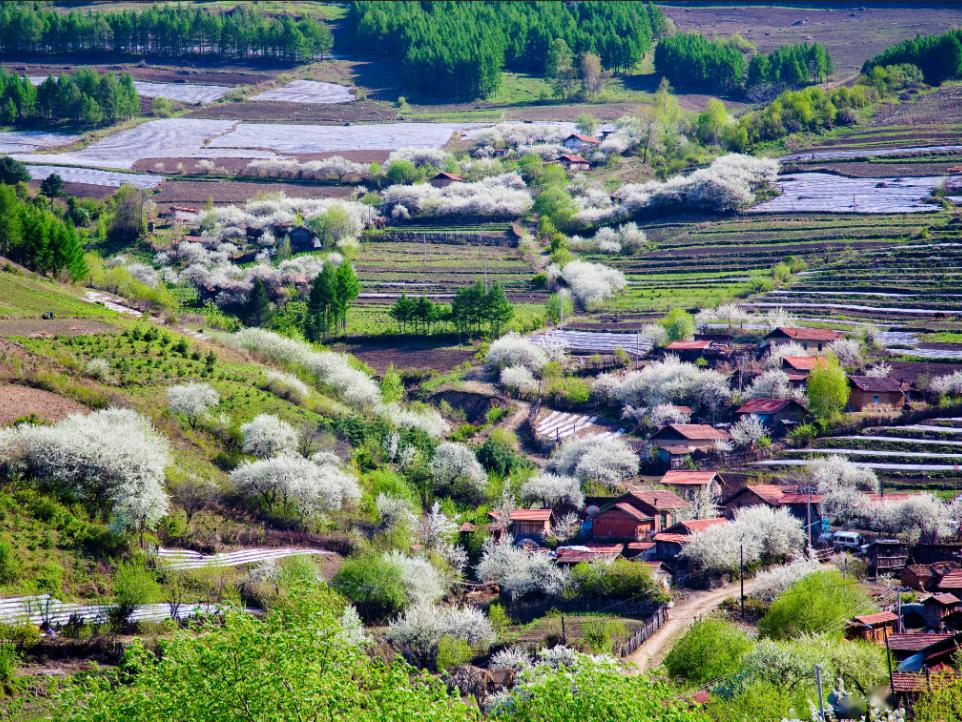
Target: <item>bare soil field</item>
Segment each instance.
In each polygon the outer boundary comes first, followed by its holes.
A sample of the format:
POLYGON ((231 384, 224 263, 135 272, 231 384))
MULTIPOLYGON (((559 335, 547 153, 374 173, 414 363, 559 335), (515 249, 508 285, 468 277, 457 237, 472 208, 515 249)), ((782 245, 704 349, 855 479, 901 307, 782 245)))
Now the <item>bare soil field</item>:
POLYGON ((334 346, 335 350, 348 352, 356 356, 370 366, 379 374, 383 374, 391 363, 398 368, 415 368, 447 371, 471 359, 473 353, 472 349, 459 346, 457 336, 452 335, 415 338, 405 336, 391 337, 380 337, 360 339, 349 338, 334 346))
POLYGON ((947 174, 950 168, 959 164, 953 162, 937 163, 933 162, 903 163, 841 162, 829 164, 783 164, 783 170, 790 173, 799 170, 818 172, 833 173, 854 178, 908 177, 937 176, 947 174))
POLYGON ((962 7, 945 4, 938 6, 907 2, 896 5, 874 5, 868 2, 857 3, 837 2, 828 7, 745 6, 735 7, 721 7, 690 4, 662 4, 661 8, 682 32, 696 31, 709 35, 727 36, 738 33, 758 45, 760 51, 767 52, 782 44, 817 41, 825 45, 832 57, 835 67, 834 78, 845 78, 857 73, 864 61, 889 46, 919 34, 940 33, 962 23, 962 7))
MULTIPOLYGON (((103 199, 112 195, 117 189, 109 186, 81 183, 65 182, 64 189, 64 195, 98 199, 103 199)), ((29 182, 30 187, 35 191, 39 192, 41 180, 29 182)))
POLYGON ((274 101, 266 102, 253 100, 230 103, 223 103, 200 108, 189 113, 184 117, 193 118, 236 120, 255 122, 313 123, 345 124, 355 122, 385 122, 394 121, 397 116, 396 111, 387 104, 370 101, 359 101, 333 104, 274 101))
MULTIPOLYGON (((182 164, 184 168, 183 172, 190 174, 198 174, 202 172, 198 165, 198 158, 184 156, 175 158, 165 157, 142 158, 133 164, 133 170, 151 173, 181 173, 176 169, 182 164)), ((391 153, 387 150, 347 150, 346 151, 315 153, 300 153, 289 156, 302 161, 317 160, 325 159, 334 156, 338 156, 360 163, 384 162, 391 153)), ((250 159, 231 157, 212 157, 207 159, 215 164, 219 168, 225 168, 232 174, 239 174, 251 163, 250 159)))
POLYGON ((158 83, 178 83, 211 84, 233 86, 255 84, 271 79, 277 72, 267 69, 244 69, 229 65, 219 66, 186 62, 176 66, 162 66, 150 65, 143 61, 136 63, 93 63, 87 64, 73 62, 73 58, 63 63, 52 62, 42 63, 7 61, 7 66, 11 69, 27 75, 42 75, 70 73, 82 68, 88 68, 100 73, 113 72, 129 72, 134 80, 158 83))
POLYGON ((962 84, 951 84, 947 83, 935 91, 921 96, 914 102, 883 105, 876 114, 873 124, 882 126, 928 124, 962 123, 962 84))
POLYGON ((10 384, 0 386, 0 426, 7 425, 17 419, 33 414, 47 422, 56 422, 70 415, 80 413, 89 413, 89 409, 75 401, 41 389, 10 384))
POLYGON ((230 181, 213 179, 209 181, 168 181, 163 183, 158 194, 151 196, 151 200, 160 205, 167 204, 203 204, 208 198, 212 198, 215 204, 231 204, 244 202, 260 194, 273 193, 282 193, 288 196, 306 198, 342 198, 353 194, 353 187, 337 186, 321 186, 301 184, 230 181))
POLYGON ((117 332, 117 328, 97 321, 67 318, 60 319, 56 318, 50 320, 36 319, 0 319, 0 337, 47 337, 62 336, 95 335, 117 332))

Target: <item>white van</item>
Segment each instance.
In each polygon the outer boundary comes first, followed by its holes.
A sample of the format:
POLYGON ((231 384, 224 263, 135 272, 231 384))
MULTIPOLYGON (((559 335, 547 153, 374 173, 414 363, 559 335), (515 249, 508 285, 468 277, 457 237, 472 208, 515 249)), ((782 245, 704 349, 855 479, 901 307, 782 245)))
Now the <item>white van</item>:
POLYGON ((844 550, 858 553, 861 549, 863 542, 861 535, 855 532, 847 531, 836 531, 832 537, 832 545, 835 550, 844 550))

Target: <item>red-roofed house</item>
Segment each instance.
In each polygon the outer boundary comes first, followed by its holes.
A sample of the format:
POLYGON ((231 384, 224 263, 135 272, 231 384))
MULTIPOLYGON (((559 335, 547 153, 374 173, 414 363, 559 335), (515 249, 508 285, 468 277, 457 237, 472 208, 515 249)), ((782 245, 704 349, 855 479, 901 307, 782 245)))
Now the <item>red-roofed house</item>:
POLYGON ((862 639, 875 642, 883 642, 886 634, 893 634, 894 626, 899 619, 897 615, 889 611, 875 613, 857 616, 848 623, 846 635, 849 639, 862 639))
POLYGON ((674 523, 678 512, 689 507, 688 502, 669 491, 654 491, 638 489, 632 490, 618 498, 592 518, 592 537, 597 540, 613 540, 640 541, 674 523))
POLYGON ((705 424, 668 424, 657 431, 651 438, 651 442, 660 449, 671 446, 688 448, 689 452, 699 450, 712 450, 716 441, 730 441, 731 437, 728 433, 705 424))
POLYGON ((840 332, 829 329, 780 327, 773 330, 766 337, 767 343, 772 346, 789 343, 797 343, 809 351, 821 351, 834 341, 844 337, 840 332))
POLYGON ((850 393, 847 405, 847 411, 862 411, 868 408, 872 409, 885 408, 897 409, 904 405, 905 399, 901 384, 896 379, 849 375, 848 379, 850 387, 850 393))
POLYGON ((456 174, 450 173, 445 171, 441 171, 431 178, 430 183, 433 186, 437 188, 442 188, 450 185, 454 183, 459 183, 464 181, 464 178, 456 174))
POLYGON ((813 369, 827 362, 824 356, 789 356, 782 359, 782 369, 788 377, 790 386, 795 387, 803 386, 806 382, 808 377, 813 369))
POLYGON ((666 345, 663 349, 663 355, 671 354, 677 356, 680 360, 688 362, 695 362, 697 359, 702 358, 712 345, 712 342, 708 340, 694 340, 690 341, 674 341, 666 345))
POLYGON ((794 400, 788 399, 755 398, 746 402, 734 412, 738 419, 751 415, 756 415, 772 436, 777 438, 782 436, 793 427, 803 422, 808 411, 794 400))
POLYGON ((733 518, 738 509, 753 506, 764 505, 774 509, 782 507, 787 507, 792 515, 801 520, 811 519, 813 525, 820 520, 820 505, 823 499, 822 495, 816 493, 808 494, 800 493, 798 486, 781 486, 773 484, 745 485, 728 496, 723 505, 727 518, 733 518), (810 515, 808 505, 811 504, 810 515))
POLYGON ((563 143, 564 147, 580 154, 592 150, 598 146, 601 142, 598 138, 576 132, 566 137, 563 143))
POLYGON ((542 537, 550 534, 552 509, 514 509, 510 515, 510 531, 515 538, 537 536, 542 537))
POLYGON ((713 499, 721 494, 724 481, 716 471, 704 471, 670 470, 663 475, 659 483, 672 489, 675 493, 689 501, 697 494, 705 493, 706 488, 708 493, 713 499))
POLYGON ((711 519, 685 520, 674 525, 657 534, 653 537, 656 544, 656 559, 663 561, 672 560, 680 553, 685 544, 689 542, 692 536, 714 526, 729 523, 725 518, 715 518, 711 519))
POLYGON ((611 561, 620 556, 624 547, 622 543, 608 544, 589 543, 582 545, 561 546, 557 548, 555 561, 559 565, 575 565, 582 562, 603 561, 611 561))
POLYGON ((590 162, 585 158, 577 154, 567 154, 560 156, 559 161, 567 170, 574 172, 586 171, 590 169, 590 162))
POLYGON ((938 591, 946 591, 962 593, 962 570, 951 572, 942 577, 937 586, 938 591))
POLYGON ((944 628, 944 619, 950 616, 957 611, 961 600, 955 594, 947 592, 942 592, 931 595, 922 601, 924 625, 927 629, 940 630, 944 628))

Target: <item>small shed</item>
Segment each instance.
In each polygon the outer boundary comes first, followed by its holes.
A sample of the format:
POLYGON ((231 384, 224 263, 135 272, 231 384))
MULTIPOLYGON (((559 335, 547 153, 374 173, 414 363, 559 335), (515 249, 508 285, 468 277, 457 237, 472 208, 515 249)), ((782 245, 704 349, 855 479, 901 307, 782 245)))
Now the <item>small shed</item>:
POLYGON ((958 610, 961 600, 955 594, 947 592, 941 592, 928 597, 922 601, 924 625, 927 629, 942 630, 945 624, 944 620, 958 610))
POLYGON ((860 639, 883 644, 886 634, 894 634, 894 625, 899 619, 897 615, 889 611, 885 611, 872 614, 862 615, 854 617, 848 624, 846 635, 849 639, 860 639))
POLYGON ((430 185, 437 188, 443 188, 455 183, 460 183, 464 181, 464 178, 456 174, 443 171, 441 171, 430 179, 430 185))
POLYGON ((904 405, 905 399, 901 384, 896 379, 849 375, 848 379, 850 387, 850 394, 846 410, 853 411, 862 411, 868 409, 877 409, 886 408, 897 409, 904 405))
POLYGON ((897 539, 876 539, 869 544, 867 555, 868 571, 875 576, 892 573, 898 574, 908 563, 909 557, 909 549, 907 544, 897 539))
POLYGON ((953 571, 943 576, 939 581, 936 587, 938 591, 946 591, 962 595, 962 571, 953 571))
POLYGON ((652 435, 651 442, 660 449, 667 447, 686 447, 690 453, 697 450, 702 451, 712 450, 718 441, 731 441, 731 436, 725 431, 717 429, 705 424, 667 424, 652 435))
POLYGON ((926 650, 933 645, 943 642, 954 635, 947 633, 897 633, 889 636, 889 649, 896 660, 900 661, 926 650))
POLYGON ((670 470, 664 474, 658 483, 668 487, 679 496, 691 502, 696 495, 707 493, 712 498, 720 496, 724 482, 717 471, 670 470))
POLYGON ((571 172, 577 172, 588 171, 591 165, 589 160, 578 154, 565 154, 559 157, 559 163, 571 172))
POLYGON ((772 437, 779 438, 784 435, 792 428, 803 422, 808 411, 794 400, 788 399, 756 398, 748 401, 736 410, 735 414, 738 419, 752 415, 757 416, 761 422, 770 433, 772 437))
POLYGON ((767 344, 772 346, 790 343, 797 343, 809 351, 822 351, 834 341, 844 337, 840 332, 829 329, 801 328, 790 327, 779 327, 770 332, 765 339, 767 344))
POLYGON ((693 362, 703 357, 712 345, 711 340, 694 340, 690 341, 674 341, 666 345, 663 350, 664 354, 669 354, 677 356, 681 361, 693 362))
POLYGON ((564 147, 580 154, 581 153, 592 150, 600 145, 601 141, 595 137, 575 132, 565 138, 563 142, 564 147))
POLYGON ((692 536, 714 526, 729 523, 725 518, 712 518, 714 519, 686 520, 667 528, 653 537, 656 544, 656 559, 660 561, 669 561, 678 556, 686 544, 690 541, 692 536))
POLYGON ((292 251, 296 252, 313 251, 320 250, 323 246, 322 242, 315 232, 310 228, 304 225, 299 225, 289 229, 286 234, 290 242, 292 251))
POLYGON ((515 538, 532 537, 544 537, 550 535, 552 509, 516 509, 510 513, 510 531, 515 538))
POLYGON ((581 562, 612 561, 621 555, 624 547, 621 543, 607 544, 588 543, 583 545, 560 546, 556 550, 555 562, 560 566, 573 566, 581 562))

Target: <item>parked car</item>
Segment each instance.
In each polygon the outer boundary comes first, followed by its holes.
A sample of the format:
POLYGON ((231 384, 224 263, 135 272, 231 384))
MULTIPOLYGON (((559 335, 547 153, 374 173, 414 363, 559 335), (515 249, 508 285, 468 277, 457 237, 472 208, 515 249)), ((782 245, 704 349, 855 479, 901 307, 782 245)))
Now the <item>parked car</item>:
POLYGON ((833 548, 837 550, 843 550, 858 553, 862 552, 863 540, 860 534, 856 532, 844 531, 838 531, 833 534, 832 541, 833 548))

